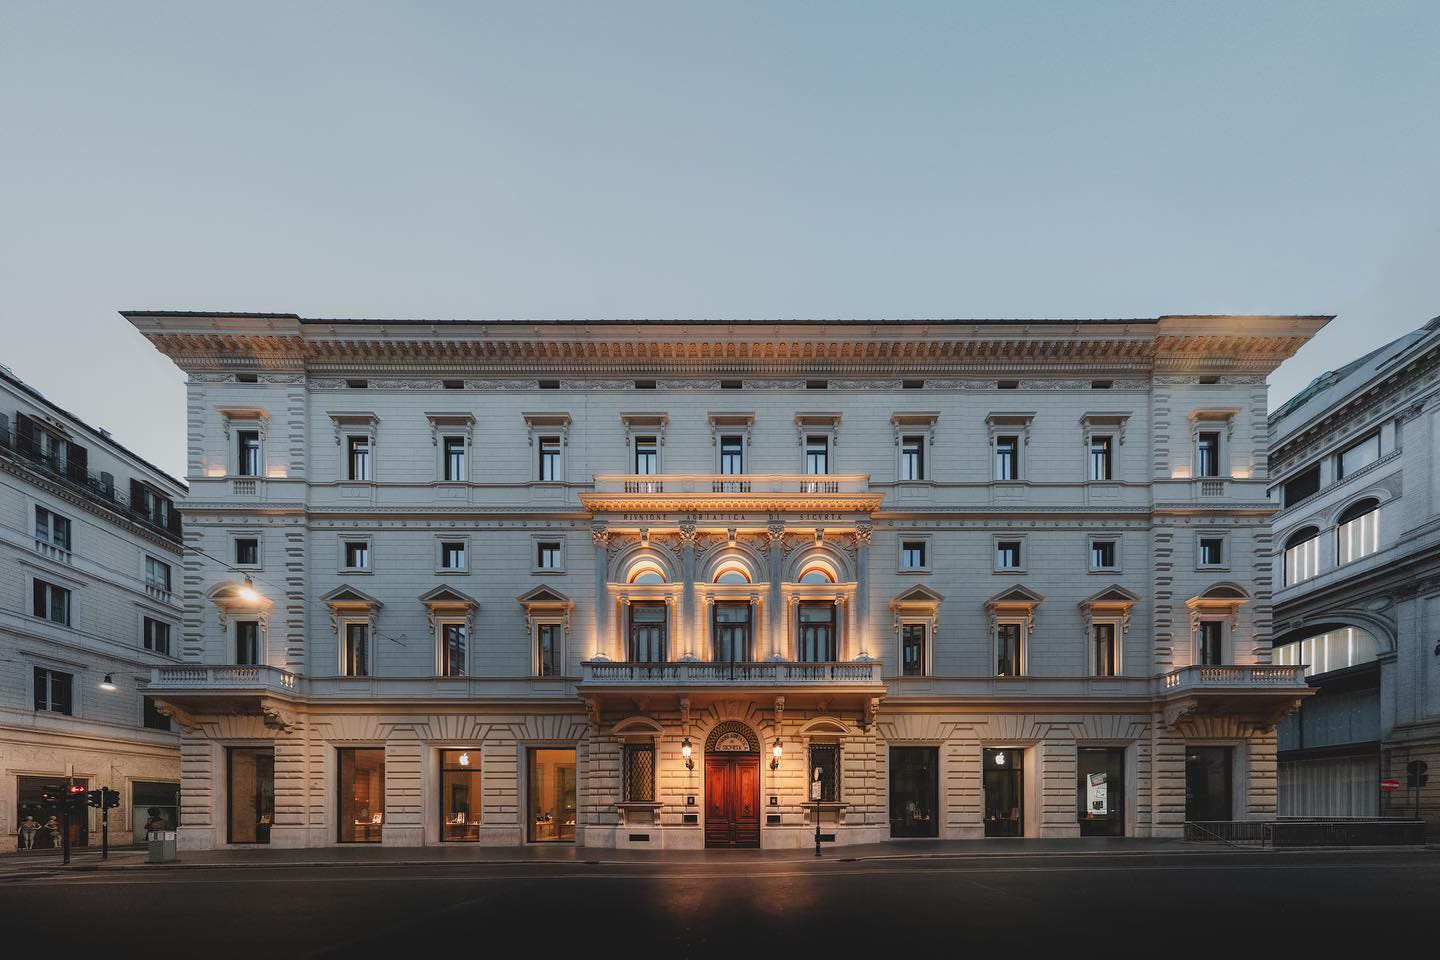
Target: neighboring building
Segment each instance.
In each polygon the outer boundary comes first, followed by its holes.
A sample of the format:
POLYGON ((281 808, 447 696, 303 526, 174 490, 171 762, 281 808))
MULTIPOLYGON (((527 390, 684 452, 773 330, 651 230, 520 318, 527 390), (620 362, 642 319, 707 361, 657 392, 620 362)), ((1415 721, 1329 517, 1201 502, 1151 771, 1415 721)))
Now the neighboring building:
MULTIPOLYGON (((182 540, 178 505, 186 487, 115 442, 106 431, 88 426, 0 367, 0 684, 0 852, 51 847, 60 840, 58 829, 47 828, 44 795, 53 787, 73 782, 118 790, 122 805, 109 813, 111 843, 126 844, 144 827, 152 807, 172 826, 177 818, 180 771, 177 735, 142 690, 156 665, 178 663, 182 540)), ((71 825, 74 844, 99 843, 100 811, 91 809, 85 821, 71 825)))
POLYGON ((1440 666, 1440 466, 1437 425, 1440 414, 1440 322, 1439 318, 1336 371, 1325 374, 1270 416, 1270 459, 1280 511, 1275 517, 1276 663, 1303 664, 1317 695, 1280 726, 1280 813, 1309 816, 1363 816, 1413 814, 1417 803, 1433 829, 1440 820, 1440 779, 1419 790, 1408 789, 1408 765, 1413 759, 1427 763, 1431 777, 1440 774, 1440 684, 1431 679, 1440 666), (1388 777, 1400 780, 1400 790, 1382 794, 1380 782, 1388 777))
POLYGON ((1185 821, 1267 818, 1275 811, 1275 723, 1309 693, 1300 666, 1271 666, 1266 376, 1327 321, 1325 317, 1171 317, 1128 321, 462 322, 307 320, 291 315, 131 312, 125 316, 189 376, 184 665, 157 667, 150 690, 183 727, 183 846, 578 842, 599 847, 806 846, 816 827, 839 844, 903 837, 1180 835, 1185 821))

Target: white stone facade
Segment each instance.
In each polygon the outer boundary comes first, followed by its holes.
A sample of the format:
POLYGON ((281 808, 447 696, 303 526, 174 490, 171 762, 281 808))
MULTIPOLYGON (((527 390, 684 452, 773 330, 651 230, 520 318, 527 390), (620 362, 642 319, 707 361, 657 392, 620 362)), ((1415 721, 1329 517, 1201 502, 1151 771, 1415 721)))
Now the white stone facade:
MULTIPOLYGON (((0 852, 46 848, 54 838, 44 827, 38 792, 49 786, 76 782, 118 790, 122 804, 109 813, 111 843, 130 844, 137 823, 142 831, 152 805, 173 821, 180 780, 178 738, 164 717, 144 711, 143 690, 157 665, 179 663, 181 546, 178 505, 185 486, 61 409, 5 371, 0 371, 0 852), (26 829, 25 815, 34 814, 41 830, 26 829), (115 690, 100 687, 109 676, 115 690)), ((100 844, 100 812, 92 808, 74 840, 100 844)))
POLYGON ((1275 810, 1275 722, 1308 692, 1297 668, 1270 667, 1270 549, 1265 376, 1324 324, 1325 317, 1172 317, 1135 321, 726 324, 310 321, 287 315, 137 313, 126 316, 189 375, 189 482, 182 666, 156 669, 152 689, 185 729, 182 846, 208 848, 254 838, 231 793, 256 796, 243 750, 273 756, 273 809, 261 815, 271 845, 320 846, 363 839, 404 846, 440 843, 449 829, 481 843, 522 844, 569 832, 589 846, 807 845, 820 830, 839 844, 908 834, 958 838, 1005 832, 1064 838, 1082 833, 1083 764, 1109 763, 1108 829, 1131 836, 1178 836, 1186 818, 1187 751, 1217 747, 1221 820, 1266 817, 1275 810), (546 750, 574 751, 573 801, 536 813, 550 792, 546 750), (636 647, 647 616, 663 618, 666 649, 660 662, 635 662, 636 647), (834 755, 838 784, 818 807, 809 802, 807 767, 834 755), (721 611, 748 619, 743 657, 718 655, 721 611), (384 769, 373 781, 340 770, 359 747, 384 769), (446 676, 447 642, 464 627, 464 676, 446 676), (1096 663, 1096 625, 1113 630, 1113 669, 1096 663), (460 752, 477 781, 446 780, 441 768, 460 752), (239 476, 241 434, 258 440, 260 459, 239 476), (446 477, 447 437, 464 448, 462 473, 446 477), (234 566, 236 541, 258 540, 256 563, 234 566), (555 646, 555 674, 542 677, 542 628, 555 646), (1222 541, 1222 560, 1200 564, 1200 538, 1222 541), (257 623, 256 651, 241 654, 240 623, 257 623), (1018 666, 1001 663, 1012 630, 1022 638, 1018 666), (737 783, 722 819, 717 783, 737 783), (363 677, 346 645, 363 636, 363 677), (905 675, 904 640, 917 655, 917 675, 905 675), (1014 476, 998 462, 1013 437, 1014 476), (1200 664, 1201 635, 1213 646, 1211 666, 1200 664), (924 464, 901 462, 917 442, 924 464), (744 466, 725 469, 734 443, 744 466), (824 448, 821 473, 806 447, 824 448), (454 803, 473 806, 451 825, 454 803))

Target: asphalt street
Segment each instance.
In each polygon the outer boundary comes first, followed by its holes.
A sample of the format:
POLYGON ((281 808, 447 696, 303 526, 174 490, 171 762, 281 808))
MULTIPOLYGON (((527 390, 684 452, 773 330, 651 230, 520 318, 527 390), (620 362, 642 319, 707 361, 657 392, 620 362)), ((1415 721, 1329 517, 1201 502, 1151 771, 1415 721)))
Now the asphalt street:
POLYGON ((861 950, 887 955, 932 944, 953 950, 1063 948, 1085 955, 1124 956, 1165 952, 1279 956, 1301 949, 1381 951, 1387 940, 1398 948, 1424 929, 1440 897, 1440 851, 1220 852, 1203 854, 897 858, 847 862, 837 855, 818 862, 587 863, 259 866, 15 872, 0 881, 0 914, 7 957, 78 954, 123 958, 148 953, 223 958, 421 956, 439 949, 539 958, 577 950, 608 956, 708 957, 759 954, 850 956, 861 950))

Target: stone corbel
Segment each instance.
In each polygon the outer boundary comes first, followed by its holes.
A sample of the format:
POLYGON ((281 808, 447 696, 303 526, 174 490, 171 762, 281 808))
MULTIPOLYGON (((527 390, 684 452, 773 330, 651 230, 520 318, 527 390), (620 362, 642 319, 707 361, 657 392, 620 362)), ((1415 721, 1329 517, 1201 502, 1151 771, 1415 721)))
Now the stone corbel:
POLYGON ((598 733, 600 728, 600 707, 598 698, 591 697, 584 699, 587 717, 587 721, 592 732, 598 733))
POLYGON ((780 733, 782 728, 785 705, 785 700, 784 696, 776 696, 774 705, 776 729, 777 737, 780 733))
POLYGON ((869 521, 862 520, 857 523, 854 533, 858 547, 868 547, 871 545, 873 533, 873 524, 869 521))
POLYGON ((689 697, 681 697, 679 701, 681 720, 681 728, 682 738, 688 736, 691 714, 691 701, 689 697))
POLYGON ((158 698, 153 700, 153 706, 157 713, 168 718, 173 721, 185 732, 192 732, 199 728, 199 721, 190 713, 184 709, 165 699, 158 698))
POLYGON ((295 724, 293 716, 288 709, 278 702, 269 698, 262 698, 259 703, 259 707, 265 726, 288 733, 293 731, 295 724))
POLYGON ((608 529, 608 525, 604 523, 594 523, 591 530, 592 536, 592 544, 596 550, 603 552, 607 552, 611 539, 611 535, 608 529))

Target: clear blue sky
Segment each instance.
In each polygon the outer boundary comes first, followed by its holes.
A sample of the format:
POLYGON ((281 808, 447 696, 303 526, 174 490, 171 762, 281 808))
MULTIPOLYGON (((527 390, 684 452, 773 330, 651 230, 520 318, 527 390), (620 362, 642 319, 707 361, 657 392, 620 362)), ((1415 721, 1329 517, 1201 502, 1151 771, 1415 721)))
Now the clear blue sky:
POLYGON ((1338 313, 1338 320, 1273 379, 1272 406, 1316 375, 1440 314, 1440 2, 818 3, 97 3, 5 1, 0 7, 0 359, 57 401, 173 471, 183 469, 183 377, 115 313, 124 308, 214 309, 405 317, 1106 317, 1209 312, 1338 313))

